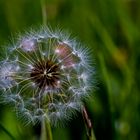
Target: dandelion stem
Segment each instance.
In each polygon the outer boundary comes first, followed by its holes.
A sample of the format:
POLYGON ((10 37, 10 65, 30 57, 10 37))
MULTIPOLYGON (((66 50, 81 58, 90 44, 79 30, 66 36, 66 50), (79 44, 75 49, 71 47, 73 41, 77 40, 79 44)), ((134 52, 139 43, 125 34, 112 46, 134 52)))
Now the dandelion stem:
POLYGON ((44 119, 43 118, 42 122, 41 126, 42 124, 41 129, 41 136, 40 140, 53 140, 52 135, 51 127, 49 122, 47 121, 49 120, 44 119))
POLYGON ((83 109, 82 114, 83 116, 86 128, 88 140, 96 140, 95 135, 94 133, 92 124, 87 112, 86 108, 84 106, 83 109))
POLYGON ((45 26, 47 22, 47 18, 46 5, 46 0, 41 0, 41 4, 42 14, 42 21, 45 26))
POLYGON ((0 130, 2 130, 8 135, 11 140, 15 140, 15 139, 11 133, 0 123, 0 130))

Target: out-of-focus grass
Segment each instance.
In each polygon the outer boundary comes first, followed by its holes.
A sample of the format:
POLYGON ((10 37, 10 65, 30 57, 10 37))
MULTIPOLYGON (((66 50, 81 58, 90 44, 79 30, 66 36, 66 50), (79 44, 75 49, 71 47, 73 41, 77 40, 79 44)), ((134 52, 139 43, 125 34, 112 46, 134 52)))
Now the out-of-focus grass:
MULTIPOLYGON (((58 25, 62 28, 67 29, 72 32, 73 35, 78 37, 83 42, 89 46, 91 50, 94 50, 93 56, 96 60, 97 78, 98 83, 96 92, 94 92, 87 104, 90 116, 92 120, 97 140, 140 140, 140 96, 139 91, 140 75, 139 71, 140 67, 139 63, 140 59, 140 15, 140 1, 138 0, 71 0, 46 0, 47 22, 53 27, 58 25)), ((42 18, 40 0, 0 0, 0 49, 2 50, 3 44, 8 41, 12 33, 14 34, 32 26, 37 26, 42 24, 42 18)), ((12 112, 11 114, 8 107, 0 106, 0 123, 18 140, 25 138, 30 139, 35 139, 35 132, 36 132, 32 126, 28 127, 29 126, 23 127, 12 112)), ((54 140, 85 140, 86 138, 85 130, 81 115, 80 114, 75 118, 64 128, 53 128, 53 134, 54 140)), ((10 140, 10 137, 0 128, 0 139, 5 140, 10 140)))

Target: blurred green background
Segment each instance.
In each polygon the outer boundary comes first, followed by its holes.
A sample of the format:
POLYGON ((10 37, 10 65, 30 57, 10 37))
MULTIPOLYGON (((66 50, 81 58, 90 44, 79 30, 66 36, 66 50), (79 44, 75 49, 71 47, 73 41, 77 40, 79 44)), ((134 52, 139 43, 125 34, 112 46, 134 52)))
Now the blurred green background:
MULTIPOLYGON (((31 27, 37 27, 42 25, 42 8, 46 8, 47 18, 47 23, 53 28, 58 26, 69 31, 81 41, 85 43, 93 52, 93 59, 95 59, 96 65, 96 82, 97 80, 96 89, 92 94, 94 95, 87 102, 87 106, 93 125, 97 140, 140 140, 140 95, 139 91, 140 87, 140 63, 140 0, 47 0, 41 5, 41 0, 0 0, 0 50, 2 46, 10 40, 11 36, 15 35, 19 32, 22 32, 31 27)), ((12 136, 16 140, 36 140, 39 133, 39 126, 23 126, 17 118, 15 113, 8 107, 4 105, 0 105, 0 140, 12 140, 12 136)), ((54 140, 86 140, 86 133, 83 120, 82 121, 82 116, 80 113, 70 121, 65 127, 59 128, 53 128, 53 136, 54 140)))

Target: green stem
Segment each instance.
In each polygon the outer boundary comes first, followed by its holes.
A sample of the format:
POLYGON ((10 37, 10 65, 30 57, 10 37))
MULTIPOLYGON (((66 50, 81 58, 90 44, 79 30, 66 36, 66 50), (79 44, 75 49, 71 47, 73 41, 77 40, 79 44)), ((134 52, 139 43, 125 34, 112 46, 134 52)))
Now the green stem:
POLYGON ((4 131, 9 137, 11 140, 15 140, 15 139, 11 133, 0 123, 0 129, 4 131))
POLYGON ((47 15, 46 4, 46 0, 41 0, 41 4, 42 14, 42 21, 45 26, 47 23, 47 15))
POLYGON ((49 122, 45 119, 42 120, 41 129, 41 136, 40 140, 53 140, 52 135, 51 127, 49 122))
POLYGON ((96 140, 95 135, 93 129, 91 129, 91 136, 88 136, 88 140, 96 140))
POLYGON ((89 118, 88 113, 87 115, 87 111, 85 107, 83 107, 83 112, 82 112, 84 120, 84 121, 86 128, 88 140, 96 140, 95 134, 94 133, 92 124, 90 119, 89 118))

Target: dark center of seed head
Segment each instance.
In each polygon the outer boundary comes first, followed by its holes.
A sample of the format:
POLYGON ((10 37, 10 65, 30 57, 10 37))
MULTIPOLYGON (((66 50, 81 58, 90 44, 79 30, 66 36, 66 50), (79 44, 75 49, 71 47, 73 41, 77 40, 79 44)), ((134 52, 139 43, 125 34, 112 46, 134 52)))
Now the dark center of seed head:
POLYGON ((36 85, 41 89, 45 89, 47 87, 48 90, 57 88, 58 81, 60 80, 60 70, 59 65, 55 62, 54 62, 51 60, 42 60, 34 64, 32 71, 31 70, 30 76, 33 82, 35 82, 36 85))

